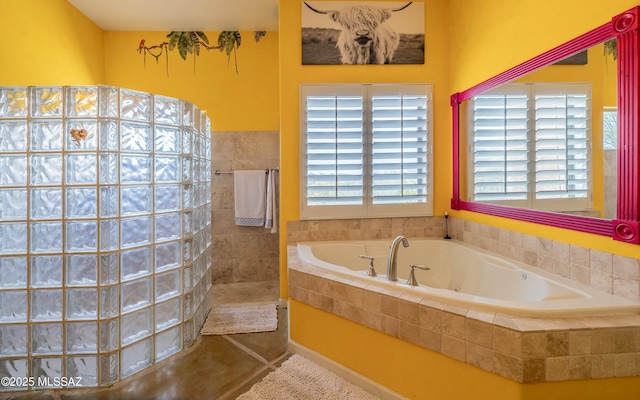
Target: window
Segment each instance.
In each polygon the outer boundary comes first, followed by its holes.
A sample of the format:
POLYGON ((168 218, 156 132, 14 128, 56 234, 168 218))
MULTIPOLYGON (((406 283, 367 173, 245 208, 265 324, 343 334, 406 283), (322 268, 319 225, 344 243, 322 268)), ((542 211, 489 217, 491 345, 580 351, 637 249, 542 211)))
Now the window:
POLYGON ((302 96, 301 137, 301 218, 306 219, 432 215, 431 170, 431 116, 430 112, 431 94, 431 85, 416 84, 412 85, 303 85, 301 91, 302 96))
POLYGON ((603 112, 603 150, 617 150, 618 132, 617 134, 618 127, 618 123, 617 119, 618 115, 616 108, 605 108, 603 112))
POLYGON ((474 200, 521 207, 559 211, 587 210, 592 208, 591 183, 590 144, 591 128, 590 85, 581 83, 576 84, 532 83, 528 84, 511 84, 475 97, 470 112, 471 122, 470 162, 473 178, 471 183, 474 200))

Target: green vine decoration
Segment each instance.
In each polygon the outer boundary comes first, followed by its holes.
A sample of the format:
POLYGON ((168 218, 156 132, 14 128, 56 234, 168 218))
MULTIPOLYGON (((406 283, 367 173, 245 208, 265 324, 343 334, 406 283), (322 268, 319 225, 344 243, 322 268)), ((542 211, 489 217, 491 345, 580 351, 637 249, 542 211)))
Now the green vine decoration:
MULTIPOLYGON (((223 31, 218 35, 217 45, 210 45, 209 40, 204 32, 200 31, 172 31, 165 37, 169 40, 156 45, 147 46, 146 41, 142 39, 137 50, 141 54, 143 54, 144 65, 146 69, 146 58, 147 54, 151 55, 158 64, 161 56, 165 55, 167 77, 169 74, 169 63, 168 52, 177 49, 180 56, 185 61, 190 53, 194 56, 194 72, 195 74, 196 60, 200 53, 201 48, 208 50, 218 49, 220 52, 224 51, 227 56, 229 65, 232 55, 233 55, 235 71, 238 75, 237 50, 241 44, 241 34, 237 31, 223 31)), ((254 38, 256 42, 266 35, 266 31, 255 31, 254 38)))
POLYGON ((604 52, 605 56, 610 55, 612 56, 614 60, 617 60, 617 41, 614 37, 614 39, 611 39, 604 42, 604 52))

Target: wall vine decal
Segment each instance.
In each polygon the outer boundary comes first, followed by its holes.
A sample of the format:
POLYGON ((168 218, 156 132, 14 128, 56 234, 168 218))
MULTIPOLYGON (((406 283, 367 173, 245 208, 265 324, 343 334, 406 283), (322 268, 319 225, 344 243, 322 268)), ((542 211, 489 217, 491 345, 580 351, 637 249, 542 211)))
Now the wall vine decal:
MULTIPOLYGON (((137 51, 143 55, 145 68, 146 66, 146 55, 150 54, 158 64, 160 58, 164 53, 165 57, 167 76, 169 76, 169 63, 168 52, 177 49, 181 58, 185 61, 189 53, 194 55, 194 74, 195 72, 196 59, 200 54, 201 47, 207 50, 212 50, 216 49, 226 53, 229 63, 233 54, 235 71, 238 75, 238 67, 236 53, 241 44, 241 33, 238 31, 222 31, 218 36, 216 45, 211 45, 205 33, 201 31, 172 31, 166 36, 168 40, 159 44, 148 46, 144 38, 140 42, 137 51)), ((257 43, 266 34, 266 31, 254 31, 254 38, 257 43)))

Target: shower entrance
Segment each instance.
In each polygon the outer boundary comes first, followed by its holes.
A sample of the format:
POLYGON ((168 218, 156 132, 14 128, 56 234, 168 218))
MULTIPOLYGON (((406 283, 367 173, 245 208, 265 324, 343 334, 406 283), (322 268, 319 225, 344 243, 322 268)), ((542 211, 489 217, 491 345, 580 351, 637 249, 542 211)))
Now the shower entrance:
POLYGON ((211 168, 210 119, 193 104, 178 99, 108 86, 0 87, 0 375, 14 385, 0 385, 0 391, 69 387, 80 378, 81 386, 108 386, 191 345, 209 310, 208 293, 211 286, 211 168))

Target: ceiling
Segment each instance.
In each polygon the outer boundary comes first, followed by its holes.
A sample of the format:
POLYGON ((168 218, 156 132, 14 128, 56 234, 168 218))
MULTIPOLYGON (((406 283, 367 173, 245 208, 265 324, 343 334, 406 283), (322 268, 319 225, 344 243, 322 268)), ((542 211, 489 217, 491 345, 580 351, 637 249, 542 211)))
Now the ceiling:
POLYGON ((278 0, 99 0, 67 0, 102 29, 106 31, 218 31, 228 30, 249 31, 259 30, 278 31, 278 0))

